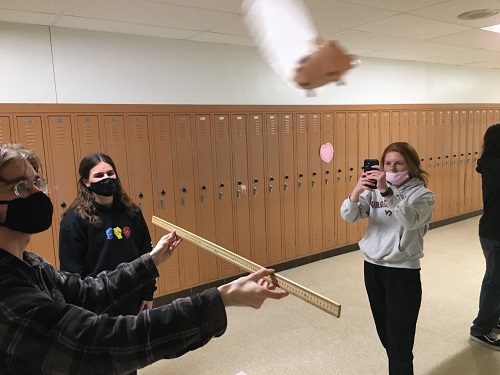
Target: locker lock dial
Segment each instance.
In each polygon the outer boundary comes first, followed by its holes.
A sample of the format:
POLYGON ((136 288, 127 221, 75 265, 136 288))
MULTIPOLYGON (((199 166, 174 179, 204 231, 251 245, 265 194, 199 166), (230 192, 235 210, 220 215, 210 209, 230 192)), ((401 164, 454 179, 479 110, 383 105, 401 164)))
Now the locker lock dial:
POLYGON ((160 193, 163 197, 166 193, 164 189, 162 189, 160 193))
POLYGON ((240 180, 238 180, 237 184, 240 185, 242 185, 242 181, 240 180))
POLYGON ((225 186, 223 182, 222 182, 219 184, 220 188, 224 188, 224 186, 225 186))
POLYGON ((285 175, 285 180, 288 180, 289 178, 289 176, 287 175, 285 175))
POLYGON ((187 190, 184 186, 181 190, 183 193, 187 192, 187 190))
POLYGON ((206 185, 202 185, 201 189, 204 190, 206 190, 206 185))
POLYGON ((257 182, 258 184, 258 180, 256 177, 254 180, 255 185, 257 182))
POLYGON ((299 173, 299 178, 302 178, 303 176, 303 174, 301 173, 299 173))
POLYGON ((138 197, 142 199, 144 195, 143 194, 141 191, 138 195, 138 197))
POLYGON ((63 208, 67 207, 66 206, 66 203, 64 202, 63 202, 59 205, 63 208))
POLYGON ((272 182, 273 180, 274 182, 274 178, 272 175, 269 180, 272 182))

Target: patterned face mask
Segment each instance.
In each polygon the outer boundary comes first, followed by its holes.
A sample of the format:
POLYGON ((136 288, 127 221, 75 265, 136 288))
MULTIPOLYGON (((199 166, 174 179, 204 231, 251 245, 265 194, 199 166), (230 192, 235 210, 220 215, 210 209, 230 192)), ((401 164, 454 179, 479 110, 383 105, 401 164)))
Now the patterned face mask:
POLYGON ((119 183, 118 179, 114 178, 105 178, 107 179, 103 179, 96 182, 91 182, 90 185, 90 189, 92 192, 100 195, 110 197, 108 196, 113 196, 116 192, 118 188, 119 183))

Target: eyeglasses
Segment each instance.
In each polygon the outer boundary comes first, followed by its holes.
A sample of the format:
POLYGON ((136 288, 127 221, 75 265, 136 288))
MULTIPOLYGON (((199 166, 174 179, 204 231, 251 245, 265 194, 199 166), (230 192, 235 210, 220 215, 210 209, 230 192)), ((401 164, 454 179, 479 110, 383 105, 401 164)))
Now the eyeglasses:
POLYGON ((37 187, 41 191, 47 195, 48 189, 48 184, 46 179, 42 177, 38 177, 35 181, 31 182, 27 180, 23 180, 18 182, 14 185, 14 191, 16 195, 20 198, 26 198, 30 196, 33 192, 33 186, 37 187))

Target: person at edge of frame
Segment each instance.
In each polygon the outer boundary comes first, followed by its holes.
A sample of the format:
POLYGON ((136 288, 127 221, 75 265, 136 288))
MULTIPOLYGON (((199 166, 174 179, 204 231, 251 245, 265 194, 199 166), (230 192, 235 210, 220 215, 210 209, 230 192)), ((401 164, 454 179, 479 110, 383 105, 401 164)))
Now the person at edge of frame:
POLYGON ((272 269, 263 269, 216 288, 211 288, 193 296, 176 300, 170 304, 143 311, 137 315, 110 317, 101 313, 112 304, 116 303, 151 279, 159 276, 157 267, 169 259, 182 240, 173 232, 163 236, 153 250, 129 263, 122 263, 114 270, 100 273, 96 278, 88 277, 82 280, 79 275, 57 270, 41 257, 26 250, 32 235, 47 230, 52 224, 53 206, 49 197, 47 181, 41 176, 41 164, 35 153, 18 144, 5 144, 0 146, 0 374, 90 374, 125 374, 162 359, 174 358, 205 345, 213 338, 223 335, 227 326, 226 306, 245 306, 260 308, 267 298, 280 299, 288 295, 286 291, 277 289, 262 278, 274 274, 272 269))
POLYGON ((470 329, 470 339, 495 350, 500 350, 500 341, 495 333, 500 333, 500 122, 488 127, 484 135, 481 155, 477 163, 476 171, 481 174, 483 199, 483 213, 479 222, 479 239, 485 260, 486 267, 480 290, 479 305, 479 311, 470 329))

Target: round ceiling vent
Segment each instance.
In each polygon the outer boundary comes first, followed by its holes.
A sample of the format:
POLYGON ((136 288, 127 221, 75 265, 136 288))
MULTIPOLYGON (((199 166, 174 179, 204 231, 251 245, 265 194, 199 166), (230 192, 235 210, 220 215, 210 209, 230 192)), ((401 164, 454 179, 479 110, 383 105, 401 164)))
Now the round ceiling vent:
POLYGON ((494 16, 500 12, 500 10, 496 9, 477 9, 479 10, 474 10, 462 13, 463 14, 458 15, 458 18, 462 20, 474 20, 481 19, 494 16))

